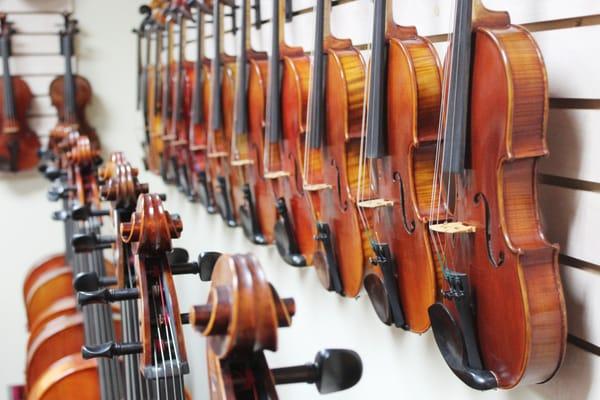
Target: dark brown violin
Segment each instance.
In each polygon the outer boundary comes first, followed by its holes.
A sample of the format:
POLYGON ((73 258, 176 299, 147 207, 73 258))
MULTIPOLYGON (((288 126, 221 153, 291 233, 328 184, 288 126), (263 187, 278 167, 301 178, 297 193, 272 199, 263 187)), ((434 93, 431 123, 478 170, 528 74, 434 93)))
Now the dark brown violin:
POLYGON ((371 250, 367 237, 363 237, 356 204, 359 175, 359 158, 365 78, 365 65, 359 50, 353 47, 351 41, 338 39, 332 36, 330 30, 331 0, 317 1, 316 12, 315 50, 311 71, 311 84, 308 109, 308 123, 305 146, 304 173, 304 191, 309 192, 316 225, 318 246, 313 259, 319 278, 324 287, 341 295, 351 297, 357 296, 362 286, 363 276, 371 250))
POLYGON ((235 78, 236 70, 234 58, 225 54, 223 48, 224 37, 223 14, 224 4, 234 7, 234 2, 227 0, 214 0, 213 5, 213 30, 216 34, 213 57, 211 63, 210 109, 207 151, 209 179, 214 194, 215 204, 221 216, 230 227, 237 226, 239 219, 238 211, 244 203, 243 195, 240 189, 242 185, 238 183, 238 175, 232 168, 230 164, 230 155, 233 130, 233 113, 235 94, 235 78))
POLYGON ((268 281, 256 259, 250 255, 223 255, 217 261, 212 272, 211 287, 206 305, 193 306, 190 312, 190 323, 207 338, 207 364, 210 386, 210 400, 263 399, 278 400, 275 385, 305 382, 314 383, 321 394, 344 390, 356 385, 362 374, 362 363, 358 354, 350 350, 324 350, 318 353, 314 362, 300 366, 272 369, 268 366, 264 352, 277 350, 277 332, 279 327, 288 327, 295 312, 294 299, 280 299, 276 291, 268 281))
POLYGON ((234 126, 232 144, 231 164, 238 178, 244 198, 244 203, 239 210, 240 223, 247 238, 256 244, 267 244, 273 242, 273 231, 276 220, 276 212, 273 195, 270 186, 264 176, 263 156, 264 152, 264 130, 268 65, 266 52, 257 52, 252 49, 250 38, 251 31, 250 0, 242 0, 242 20, 239 38, 240 42, 239 51, 237 55, 237 67, 234 112, 234 126))
POLYGON ((418 35, 414 27, 403 27, 393 23, 392 0, 375 0, 372 48, 369 73, 365 133, 363 137, 362 181, 358 195, 358 205, 364 229, 368 232, 376 266, 365 277, 365 287, 380 319, 385 323, 420 333, 430 328, 428 309, 437 299, 438 274, 431 249, 427 221, 430 213, 432 180, 434 168, 441 95, 441 75, 439 61, 431 43, 418 35))
POLYGON ((303 188, 302 168, 304 155, 310 60, 305 54, 303 48, 287 46, 284 38, 285 12, 291 12, 290 6, 279 0, 274 0, 273 5, 273 26, 278 28, 272 30, 272 48, 269 61, 269 73, 266 112, 265 132, 264 177, 270 181, 275 200, 278 218, 274 228, 275 243, 280 254, 287 263, 294 266, 311 265, 316 244, 314 239, 316 232, 307 192, 303 188))
POLYGON ((189 144, 189 151, 190 157, 188 169, 190 188, 190 198, 199 200, 206 208, 211 215, 216 212, 214 196, 211 184, 208 180, 208 175, 207 171, 208 165, 207 155, 208 123, 210 112, 209 106, 210 102, 210 61, 205 55, 205 15, 212 13, 211 8, 201 1, 194 0, 189 3, 196 7, 198 11, 196 19, 196 60, 193 73, 189 78, 192 88, 192 102, 190 119, 189 144))
POLYGON ((0 14, 0 48, 2 56, 3 70, 3 78, 0 84, 0 102, 2 106, 0 112, 0 170, 14 172, 29 169, 37 165, 38 161, 38 151, 40 147, 40 142, 35 132, 32 131, 27 122, 27 115, 32 99, 32 94, 26 82, 18 76, 11 76, 9 62, 11 54, 11 36, 13 32, 12 24, 7 21, 6 14, 0 14))
POLYGON ((70 14, 66 13, 64 17, 64 28, 60 31, 61 43, 61 52, 65 60, 65 74, 56 78, 51 82, 49 90, 52 104, 57 109, 59 117, 59 123, 51 130, 48 148, 55 153, 55 147, 72 131, 78 131, 81 135, 89 137, 93 148, 99 148, 100 144, 95 130, 87 121, 85 115, 85 108, 90 102, 92 95, 91 85, 85 78, 72 72, 72 57, 74 53, 74 35, 78 32, 76 20, 71 19, 70 14))
POLYGON ((537 203, 536 174, 537 161, 548 154, 545 131, 548 113, 547 75, 541 54, 531 34, 523 28, 512 24, 508 13, 488 11, 479 0, 457 0, 452 45, 446 64, 443 114, 443 133, 440 137, 432 202, 441 206, 430 214, 430 231, 434 257, 439 259, 443 272, 443 299, 429 309, 434 336, 444 358, 454 373, 469 386, 481 390, 545 382, 555 374, 562 361, 566 344, 566 315, 560 276, 558 270, 558 246, 549 243, 542 233, 537 203))

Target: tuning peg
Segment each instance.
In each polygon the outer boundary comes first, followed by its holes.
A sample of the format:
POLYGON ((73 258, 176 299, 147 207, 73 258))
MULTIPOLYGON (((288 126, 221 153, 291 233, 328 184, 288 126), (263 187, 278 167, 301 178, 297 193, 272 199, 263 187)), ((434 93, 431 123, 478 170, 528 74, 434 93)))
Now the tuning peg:
POLYGON ((180 316, 181 321, 182 325, 186 325, 190 323, 190 314, 188 313, 181 313, 180 316))
POLYGON ((51 181, 55 181, 57 179, 61 177, 65 177, 67 175, 66 172, 54 166, 48 166, 43 173, 46 178, 51 181))
POLYGON ((89 219, 91 217, 107 216, 111 214, 109 210, 92 210, 89 205, 83 205, 75 204, 71 209, 71 217, 73 220, 82 221, 89 219))
POLYGON ((222 254, 218 252, 204 252, 199 255, 198 259, 199 271, 200 279, 205 282, 211 280, 213 270, 218 259, 222 254))
POLYGON ((73 286, 76 291, 82 291, 89 292, 97 290, 104 287, 116 285, 117 283, 117 277, 107 276, 99 277, 96 272, 79 272, 75 277, 73 281, 73 286))
POLYGON ((55 185, 50 188, 47 193, 47 199, 50 201, 58 201, 59 199, 63 199, 67 197, 68 194, 76 191, 76 187, 72 186, 55 185))
POLYGON ((70 213, 66 210, 59 210, 52 213, 52 219, 56 221, 65 221, 70 218, 70 213))
POLYGON ((97 345, 88 345, 82 346, 82 357, 85 359, 89 359, 101 357, 106 358, 112 358, 115 356, 129 355, 142 353, 143 349, 142 343, 138 342, 126 343, 117 343, 110 341, 97 345))
POLYGON ((189 261, 189 256, 188 251, 182 248, 174 248, 168 253, 167 254, 167 258, 171 266, 176 264, 180 264, 185 263, 189 261))
POLYGON ((316 354, 315 362, 300 366, 272 369, 271 371, 276 384, 288 384, 304 382, 309 383, 314 383, 321 394, 333 393, 347 389, 355 385, 360 379, 362 375, 362 362, 360 356, 355 352, 351 350, 341 349, 325 349, 316 354))
POLYGON ((88 234, 74 234, 72 238, 71 243, 74 249, 75 253, 83 253, 90 252, 96 250, 106 249, 110 248, 116 241, 116 236, 104 236, 93 233, 88 234))
POLYGON ((138 299, 140 295, 138 288, 129 288, 111 289, 105 288, 89 292, 83 291, 77 293, 77 298, 78 304, 82 306, 92 304, 106 304, 121 301, 138 299))

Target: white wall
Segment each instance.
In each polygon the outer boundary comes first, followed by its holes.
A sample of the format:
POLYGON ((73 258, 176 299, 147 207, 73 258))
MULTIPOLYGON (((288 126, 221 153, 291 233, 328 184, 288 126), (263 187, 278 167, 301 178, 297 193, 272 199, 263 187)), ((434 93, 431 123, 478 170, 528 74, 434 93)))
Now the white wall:
MULTIPOLYGON (((267 356, 273 367, 309 361, 317 350, 326 347, 347 347, 360 352, 364 365, 364 377, 358 385, 350 391, 328 396, 332 399, 428 399, 442 397, 449 399, 600 399, 600 357, 573 344, 568 345, 565 363, 556 378, 549 383, 514 390, 479 393, 465 387, 444 364, 430 333, 419 336, 382 325, 375 316, 365 294, 356 299, 342 299, 323 290, 311 269, 297 270, 283 264, 273 247, 257 247, 249 244, 239 229, 227 229, 218 216, 208 216, 199 205, 190 203, 175 190, 164 186, 157 177, 144 173, 142 179, 149 182, 153 191, 168 193, 167 209, 182 215, 185 230, 177 244, 195 253, 202 250, 256 253, 280 296, 296 298, 297 314, 290 328, 280 330, 280 350, 267 356)), ((599 173, 597 128, 599 121, 600 81, 597 77, 600 49, 600 3, 596 0, 545 0, 487 0, 489 6, 510 11, 516 23, 525 23, 534 31, 548 64, 551 95, 554 99, 549 129, 551 157, 543 163, 544 185, 540 185, 545 219, 550 237, 560 242, 564 253, 562 271, 569 311, 569 331, 573 336, 600 346, 600 325, 597 320, 600 304, 600 259, 595 228, 600 224, 599 173), (566 19, 560 23, 544 21, 566 19)), ((135 40, 130 28, 139 24, 137 0, 77 0, 74 7, 82 29, 79 41, 79 71, 91 81, 95 96, 87 115, 100 133, 105 151, 124 150, 134 164, 140 165, 141 116, 135 112, 135 40)), ((1 335, 5 353, 13 361, 0 363, 0 386, 22 381, 25 335, 21 290, 22 277, 30 264, 44 254, 62 249, 61 227, 47 217, 53 208, 45 199, 46 182, 31 173, 17 176, 2 176, 0 180, 0 241, 6 268, 0 283, 0 298, 4 323, 1 335)), ((447 32, 450 0, 402 0, 396 1, 398 22, 416 25, 424 36, 447 32)), ((349 1, 334 8, 333 32, 340 36, 351 37, 357 45, 368 42, 370 0, 349 1)), ((203 338, 185 326, 186 340, 192 372, 187 382, 196 399, 206 399, 206 380, 203 338)), ((208 286, 193 278, 176 277, 181 309, 205 300, 208 286)), ((312 48, 312 13, 298 15, 287 29, 289 42, 312 48)), ((43 56, 34 63, 24 57, 15 57, 14 63, 22 72, 61 71, 60 57, 43 56)), ((55 10, 69 6, 68 1, 3 0, 0 6, 10 11, 28 8, 55 10)), ((315 389, 307 384, 278 388, 283 399, 316 398, 315 389)), ((36 117, 32 119, 44 135, 54 120, 53 113, 41 95, 36 117)), ((268 24, 252 38, 256 47, 266 49, 270 28, 268 24)), ((51 36, 45 39, 36 36, 35 45, 42 51, 54 51, 51 36)), ((53 31, 52 14, 45 17, 29 16, 53 31)), ((313 5, 311 0, 293 0, 294 10, 300 10, 313 5)), ((270 1, 263 2, 263 18, 270 17, 270 1)), ((28 76, 29 81, 43 88, 40 77, 28 76)), ((435 45, 443 50, 444 42, 435 45)), ((30 23, 23 28, 35 29, 30 23)))

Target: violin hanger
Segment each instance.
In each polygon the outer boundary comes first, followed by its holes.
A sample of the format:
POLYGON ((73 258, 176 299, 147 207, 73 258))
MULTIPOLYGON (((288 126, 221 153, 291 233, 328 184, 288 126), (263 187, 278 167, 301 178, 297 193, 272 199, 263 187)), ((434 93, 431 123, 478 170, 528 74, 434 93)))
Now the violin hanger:
POLYGON ((292 2, 292 0, 285 0, 285 17, 287 22, 291 22, 293 18, 294 14, 292 2))
POLYGON ((254 25, 256 29, 261 29, 262 25, 261 10, 261 0, 254 0, 254 4, 251 6, 255 13, 255 20, 254 25))

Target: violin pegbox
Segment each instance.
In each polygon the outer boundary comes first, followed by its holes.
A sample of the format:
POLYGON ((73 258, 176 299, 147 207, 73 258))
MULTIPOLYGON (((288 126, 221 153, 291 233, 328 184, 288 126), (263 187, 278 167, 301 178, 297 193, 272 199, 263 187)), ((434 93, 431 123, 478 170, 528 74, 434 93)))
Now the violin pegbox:
MULTIPOLYGON (((120 228, 121 241, 130 244, 134 255, 134 261, 140 296, 138 307, 140 319, 140 331, 142 346, 142 369, 146 379, 172 380, 182 382, 183 375, 189 372, 185 347, 183 339, 181 318, 171 270, 166 254, 172 250, 172 240, 180 236, 183 226, 179 216, 170 214, 164 208, 160 196, 156 194, 140 194, 137 203, 136 211, 132 214, 131 221, 121 223, 120 228)), ((170 384, 180 386, 175 383, 170 384)))
POLYGON ((105 170, 102 176, 109 177, 101 188, 101 194, 102 198, 113 203, 113 208, 133 208, 136 204, 139 195, 148 193, 149 189, 148 184, 139 182, 137 178, 138 174, 138 170, 134 168, 127 162, 116 163, 112 166, 110 171, 105 170))

